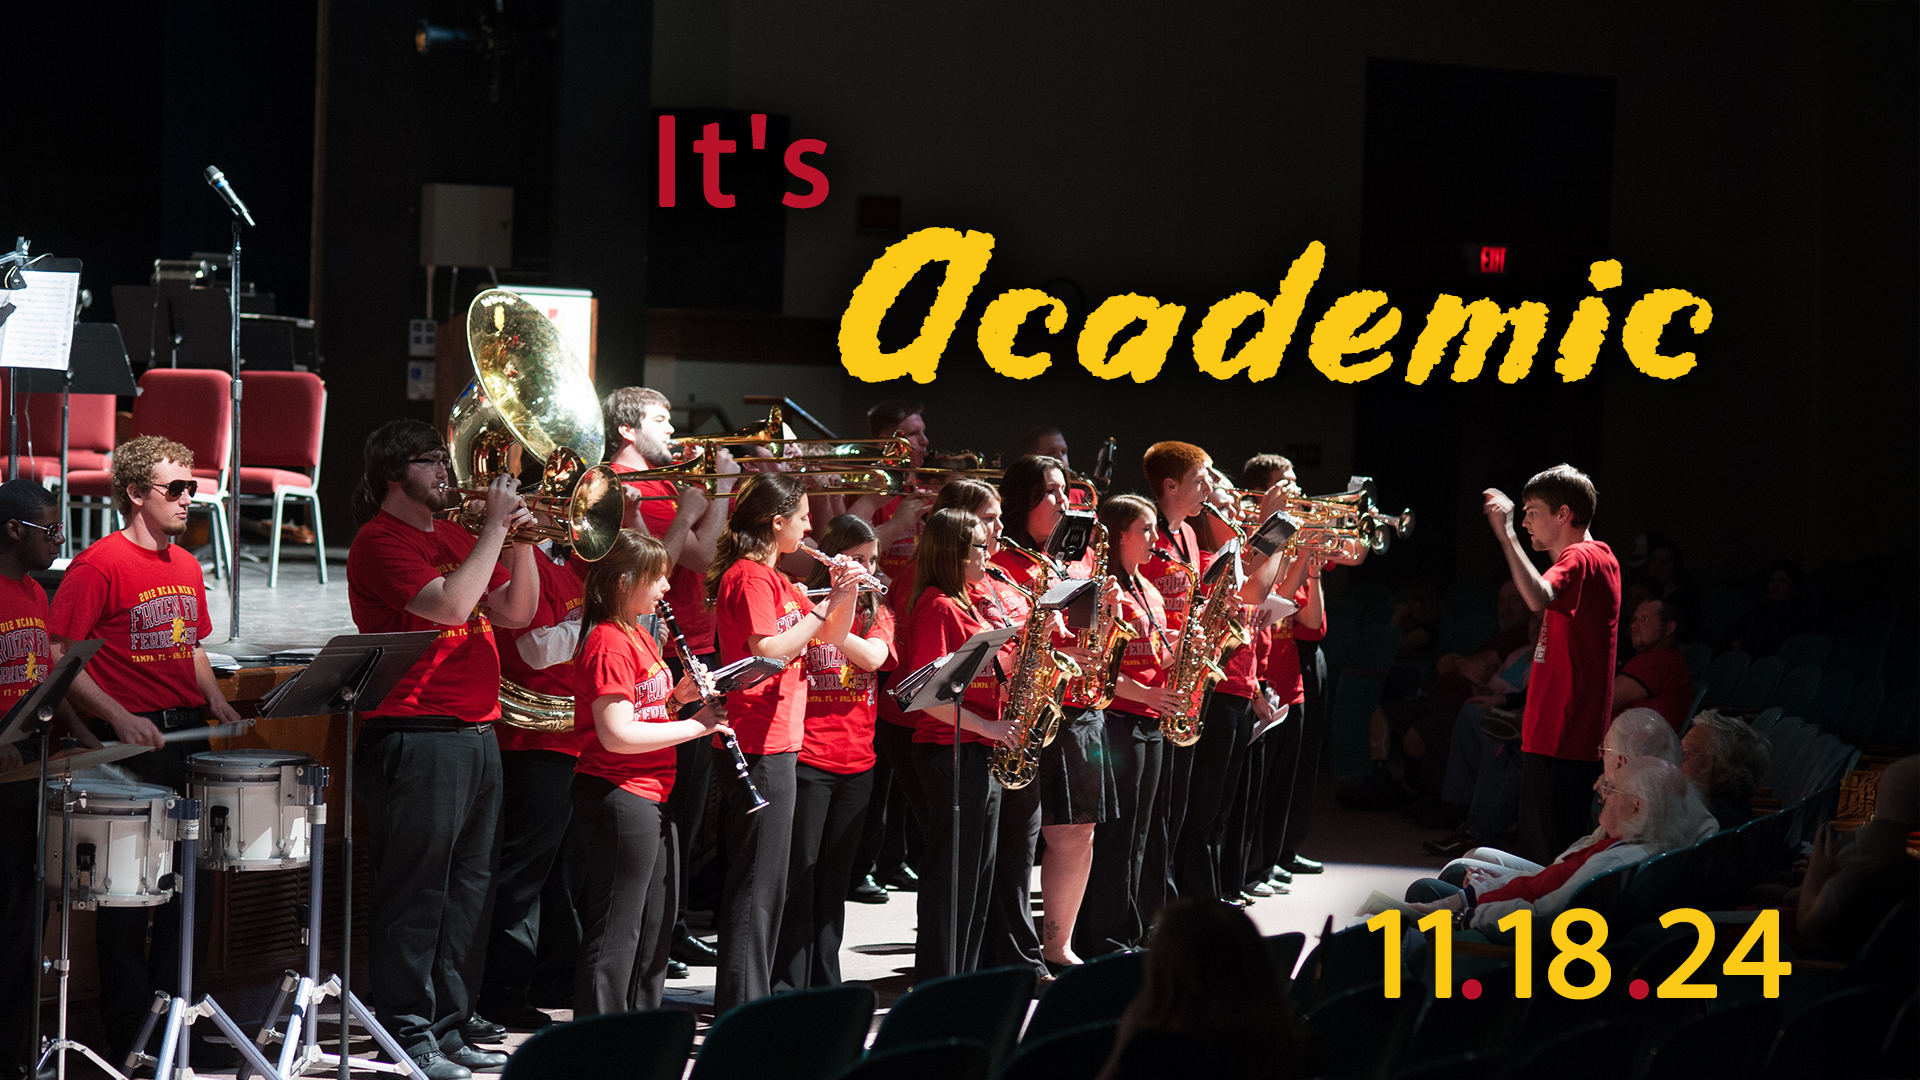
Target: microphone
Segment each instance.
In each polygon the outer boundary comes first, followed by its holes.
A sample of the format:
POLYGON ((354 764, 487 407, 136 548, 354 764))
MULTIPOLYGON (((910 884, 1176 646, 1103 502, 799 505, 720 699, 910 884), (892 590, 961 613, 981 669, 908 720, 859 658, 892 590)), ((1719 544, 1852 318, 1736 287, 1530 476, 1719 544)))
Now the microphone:
POLYGON ((256 225, 246 206, 228 182, 221 171, 215 166, 208 166, 205 170, 205 177, 210 186, 220 195, 234 213, 240 217, 251 227, 256 225))

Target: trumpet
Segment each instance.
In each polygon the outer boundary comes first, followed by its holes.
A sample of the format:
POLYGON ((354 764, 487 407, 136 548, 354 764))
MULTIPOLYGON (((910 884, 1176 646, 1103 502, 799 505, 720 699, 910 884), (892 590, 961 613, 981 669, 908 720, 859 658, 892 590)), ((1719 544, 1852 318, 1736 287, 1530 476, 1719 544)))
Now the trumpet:
POLYGON ((1372 553, 1385 553, 1395 539, 1409 538, 1414 528, 1414 515, 1410 510, 1392 516, 1376 510, 1370 489, 1371 478, 1355 477, 1349 491, 1329 496, 1297 497, 1288 500, 1287 513, 1299 519, 1302 525, 1289 542, 1289 549, 1302 553, 1316 555, 1337 563, 1356 565, 1372 553))
POLYGON ((857 579, 860 591, 871 591, 884 596, 888 591, 888 586, 873 574, 865 570, 844 554, 829 556, 823 553, 817 548, 803 544, 799 549, 820 563, 832 568, 853 567, 859 571, 857 579))
MULTIPOLYGON (((697 487, 710 497, 718 496, 721 481, 738 478, 738 473, 722 473, 715 464, 718 449, 735 446, 752 446, 766 449, 786 472, 830 479, 824 486, 828 494, 905 494, 908 488, 900 478, 911 466, 911 449, 906 440, 897 436, 871 439, 837 440, 787 438, 781 408, 774 406, 765 420, 725 434, 689 437, 674 442, 687 456, 670 465, 625 475, 625 481, 663 480, 680 487, 697 487)), ((677 498, 678 494, 640 495, 642 500, 677 498)))

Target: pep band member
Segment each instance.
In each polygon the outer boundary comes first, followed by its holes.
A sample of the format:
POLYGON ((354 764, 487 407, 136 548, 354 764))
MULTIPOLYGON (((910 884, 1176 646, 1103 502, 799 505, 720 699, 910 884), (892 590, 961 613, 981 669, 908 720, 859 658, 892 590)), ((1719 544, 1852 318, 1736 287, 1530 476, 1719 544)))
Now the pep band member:
POLYGON ((531 522, 512 476, 501 476, 486 489, 483 525, 477 536, 437 514, 462 500, 449 484, 450 457, 439 433, 417 421, 392 421, 370 434, 365 445, 365 472, 353 500, 362 523, 348 558, 349 600, 356 625, 363 634, 434 630, 440 635, 367 719, 353 764, 371 828, 376 866, 370 932, 373 1002, 388 1030, 431 1080, 459 1080, 473 1070, 505 1066, 505 1055, 472 1048, 461 1031, 473 1011, 484 955, 492 860, 501 801, 501 762, 492 723, 499 715, 500 662, 491 626, 525 627, 539 604, 539 577, 531 546, 507 544, 511 530, 531 522))
MULTIPOLYGON (((753 814, 743 785, 726 779, 735 772, 730 753, 718 739, 713 746, 713 766, 720 779, 720 823, 728 863, 718 915, 719 955, 715 995, 716 1013, 769 993, 785 895, 795 803, 795 765, 801 744, 806 698, 802 666, 791 664, 779 675, 727 696, 727 717, 748 763, 753 784, 770 805, 753 814)), ((815 605, 773 565, 780 556, 795 553, 811 523, 803 485, 781 472, 754 473, 740 489, 705 582, 714 605, 721 662, 730 663, 750 654, 791 662, 814 640, 839 647, 854 618, 856 571, 836 568, 828 598, 815 605)))
MULTIPOLYGON (((106 721, 122 741, 159 748, 124 763, 139 780, 185 794, 185 760, 198 746, 163 743, 162 731, 202 726, 208 716, 223 723, 240 719, 222 694, 199 640, 212 630, 201 568, 195 556, 174 542, 186 529, 190 501, 197 487, 191 450, 165 439, 144 435, 114 449, 112 479, 126 527, 83 550, 73 561, 56 592, 48 627, 55 661, 77 642, 99 637, 106 642, 74 682, 69 696, 81 712, 106 721)), ((157 990, 177 991, 180 904, 154 908, 108 908, 98 912, 97 933, 102 991, 101 1012, 115 1056, 125 1055, 157 990), (152 949, 147 950, 149 914, 152 918, 152 949)), ((196 968, 202 959, 211 928, 211 871, 197 879, 209 901, 196 910, 196 968)))
MULTIPOLYGON (((990 661, 967 687, 961 702, 958 788, 960 810, 959 907, 950 911, 953 849, 954 719, 949 708, 915 713, 913 760, 927 801, 928 851, 918 893, 917 980, 977 968, 985 933, 996 845, 1001 789, 990 777, 990 748, 1010 740, 1011 726, 1001 718, 1000 676, 990 661), (957 955, 947 954, 949 918, 954 919, 957 955)), ((955 650, 976 633, 1005 623, 982 609, 975 586, 983 582, 993 533, 970 512, 948 509, 930 514, 916 551, 915 576, 902 668, 910 672, 955 650)), ((1003 668, 1008 656, 1002 651, 998 660, 1003 668)))
MULTIPOLYGON (((1096 825, 1119 813, 1102 710, 1064 706, 1060 732, 1043 751, 1035 781, 1029 788, 1038 797, 1039 833, 1047 841, 1040 866, 1044 906, 1040 934, 1044 961, 1050 969, 1081 962, 1070 944, 1088 881, 1096 825)), ((1069 505, 1064 463, 1053 457, 1028 455, 1010 465, 1000 484, 1006 535, 1029 550, 1042 550, 1069 505)), ((1075 661, 1083 672, 1091 672, 1098 661, 1077 649, 1078 639, 1056 618, 1052 635, 1052 647, 1075 661)), ((1031 559, 1004 548, 992 558, 1025 588, 1031 588, 1036 569, 1031 559)), ((1094 567, 1091 543, 1081 559, 1065 567, 1070 578, 1084 579, 1098 576, 1112 584, 1105 567, 1094 567)))
POLYGON ((572 788, 572 806, 588 856, 582 943, 574 995, 577 1016, 660 1008, 677 904, 677 836, 666 801, 675 781, 675 746, 713 733, 719 723, 714 709, 705 709, 686 721, 675 718, 679 705, 699 700, 701 694, 690 672, 676 683, 652 636, 642 631, 639 624, 669 592, 671 562, 664 544, 635 530, 623 530, 606 556, 591 565, 584 585, 583 632, 579 654, 574 663, 575 730, 590 733, 583 743, 572 788))
POLYGON ((1139 904, 1143 877, 1152 870, 1145 861, 1165 746, 1159 717, 1179 701, 1164 685, 1177 646, 1159 590, 1141 573, 1154 539, 1156 512, 1154 504, 1139 496, 1123 495, 1104 499, 1097 512, 1109 535, 1109 570, 1120 582, 1118 614, 1136 633, 1125 648, 1115 697, 1105 714, 1106 735, 1115 777, 1118 814, 1096 826, 1088 886, 1073 944, 1077 955, 1097 956, 1142 944, 1152 915, 1139 904))
MULTIPOLYGON (((839 647, 811 640, 804 658, 807 698, 804 735, 796 766, 796 800, 786 902, 773 971, 777 989, 796 989, 839 985, 841 977, 838 953, 844 936, 846 889, 868 813, 875 764, 874 737, 878 672, 895 666, 893 611, 872 591, 859 593, 852 625, 839 647)), ((846 555, 870 572, 875 568, 878 545, 873 528, 862 518, 849 514, 834 518, 817 537, 821 553, 846 555)), ((828 587, 830 568, 818 563, 805 584, 812 589, 828 587)))

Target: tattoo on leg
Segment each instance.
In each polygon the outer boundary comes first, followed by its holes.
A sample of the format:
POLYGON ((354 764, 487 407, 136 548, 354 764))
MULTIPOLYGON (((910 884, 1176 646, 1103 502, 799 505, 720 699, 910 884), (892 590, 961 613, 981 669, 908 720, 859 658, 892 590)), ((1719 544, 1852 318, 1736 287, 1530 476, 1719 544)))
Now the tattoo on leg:
POLYGON ((1058 921, 1052 918, 1044 919, 1044 937, 1046 941, 1053 941, 1061 936, 1061 931, 1058 921))

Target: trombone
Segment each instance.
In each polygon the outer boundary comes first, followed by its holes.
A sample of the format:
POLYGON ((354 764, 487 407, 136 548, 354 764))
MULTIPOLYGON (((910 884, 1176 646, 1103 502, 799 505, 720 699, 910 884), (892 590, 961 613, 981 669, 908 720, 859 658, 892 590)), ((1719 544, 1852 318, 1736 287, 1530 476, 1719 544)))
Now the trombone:
MULTIPOLYGON (((825 487, 828 494, 904 494, 906 484, 894 476, 911 470, 910 446, 900 437, 840 440, 787 438, 782 411, 775 405, 765 420, 728 433, 675 440, 675 445, 688 452, 683 460, 654 469, 622 474, 621 479, 629 483, 650 480, 666 481, 678 487, 698 487, 709 497, 718 496, 721 481, 740 478, 741 473, 722 473, 714 463, 719 449, 738 445, 765 449, 782 470, 796 475, 844 478, 825 487)), ((641 500, 679 498, 677 493, 638 495, 641 500)))

